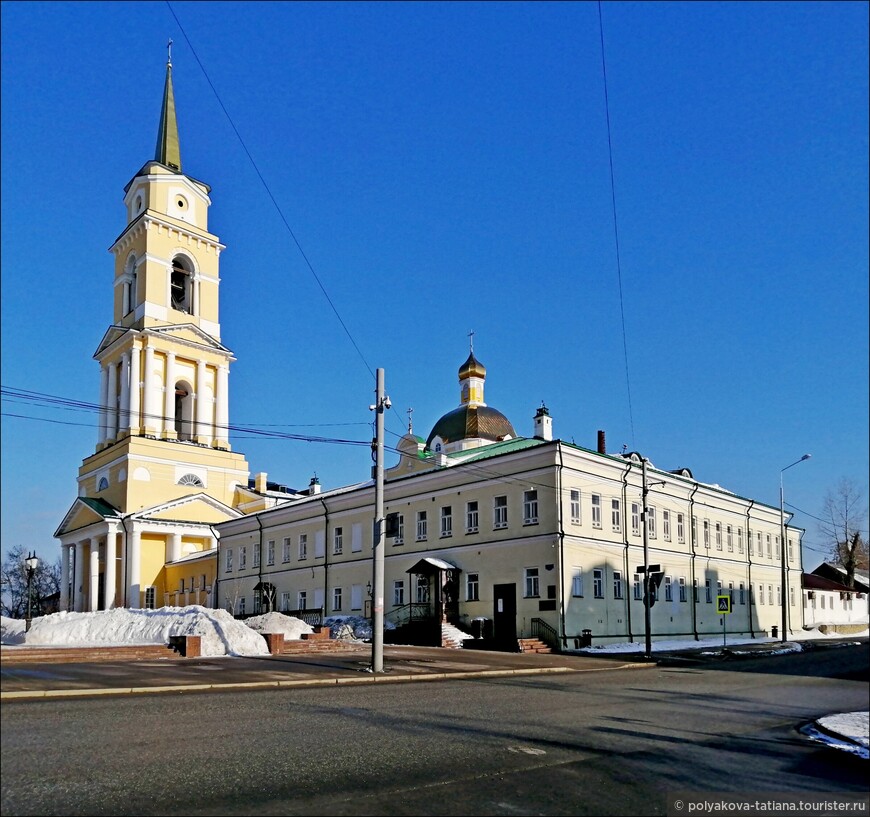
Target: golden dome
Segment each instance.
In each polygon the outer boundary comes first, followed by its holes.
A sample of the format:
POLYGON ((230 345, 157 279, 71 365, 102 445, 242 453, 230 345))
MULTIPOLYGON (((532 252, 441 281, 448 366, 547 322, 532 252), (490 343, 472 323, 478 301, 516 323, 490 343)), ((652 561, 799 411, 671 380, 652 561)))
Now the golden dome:
POLYGON ((476 359, 472 351, 466 361, 460 368, 458 374, 460 381, 473 376, 485 379, 486 375, 486 367, 476 359))

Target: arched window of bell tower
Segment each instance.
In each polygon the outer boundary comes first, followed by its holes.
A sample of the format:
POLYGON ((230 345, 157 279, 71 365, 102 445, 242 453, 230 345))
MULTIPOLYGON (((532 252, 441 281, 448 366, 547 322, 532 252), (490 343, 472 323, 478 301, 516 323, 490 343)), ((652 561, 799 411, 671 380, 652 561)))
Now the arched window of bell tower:
POLYGON ((175 387, 175 430, 179 441, 190 441, 193 437, 193 420, 194 422, 192 387, 187 383, 179 380, 175 387))
POLYGON ((190 260, 180 255, 174 257, 172 263, 170 292, 171 290, 171 305, 173 309, 190 314, 194 313, 193 294, 193 268, 190 260))
POLYGON ((137 304, 137 265, 135 255, 131 254, 126 263, 125 268, 125 280, 123 294, 123 315, 135 310, 137 304))

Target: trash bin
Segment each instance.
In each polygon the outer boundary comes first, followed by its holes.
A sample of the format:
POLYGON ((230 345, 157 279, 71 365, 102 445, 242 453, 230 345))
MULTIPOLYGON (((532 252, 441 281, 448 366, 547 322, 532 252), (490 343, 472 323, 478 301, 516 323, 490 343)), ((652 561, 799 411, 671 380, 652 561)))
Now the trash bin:
POLYGON ((771 636, 774 638, 778 638, 778 626, 774 625, 771 629, 771 636))
POLYGON ((471 621, 471 633, 474 639, 478 639, 482 638, 483 624, 483 618, 476 618, 471 621))
POLYGON ((485 639, 492 639, 494 635, 494 624, 493 620, 485 617, 482 621, 482 637, 485 639))
POLYGON ((579 648, 591 647, 592 641, 592 633, 591 629, 583 629, 581 632, 581 636, 579 640, 579 648))

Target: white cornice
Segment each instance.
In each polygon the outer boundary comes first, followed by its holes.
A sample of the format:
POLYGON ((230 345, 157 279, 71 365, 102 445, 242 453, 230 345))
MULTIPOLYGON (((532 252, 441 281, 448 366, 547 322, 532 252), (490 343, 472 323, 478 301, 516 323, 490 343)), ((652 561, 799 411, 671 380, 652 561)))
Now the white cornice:
POLYGON ((152 210, 148 210, 132 222, 108 250, 116 254, 124 251, 141 232, 154 226, 165 229, 170 234, 175 233, 187 240, 196 242, 200 249, 203 245, 214 250, 217 256, 226 246, 211 237, 195 231, 188 225, 182 226, 183 223, 170 221, 157 215, 152 210))

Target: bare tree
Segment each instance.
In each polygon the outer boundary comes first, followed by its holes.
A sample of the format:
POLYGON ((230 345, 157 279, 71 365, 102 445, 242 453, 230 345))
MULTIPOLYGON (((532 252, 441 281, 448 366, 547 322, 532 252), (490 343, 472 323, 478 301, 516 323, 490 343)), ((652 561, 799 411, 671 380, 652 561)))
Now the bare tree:
MULTIPOLYGON (((25 562, 29 552, 22 545, 10 549, 0 568, 2 572, 2 601, 0 607, 3 615, 13 618, 24 618, 27 613, 27 568, 25 562)), ((59 559, 53 564, 40 559, 31 581, 31 608, 33 616, 45 614, 46 610, 46 600, 60 589, 61 564, 59 559)))
POLYGON ((867 540, 861 528, 867 516, 867 509, 861 489, 849 479, 842 478, 836 489, 827 493, 822 513, 823 522, 819 526, 822 534, 830 544, 830 553, 834 563, 843 567, 846 573, 846 585, 853 588, 855 570, 868 570, 868 551, 867 540))

